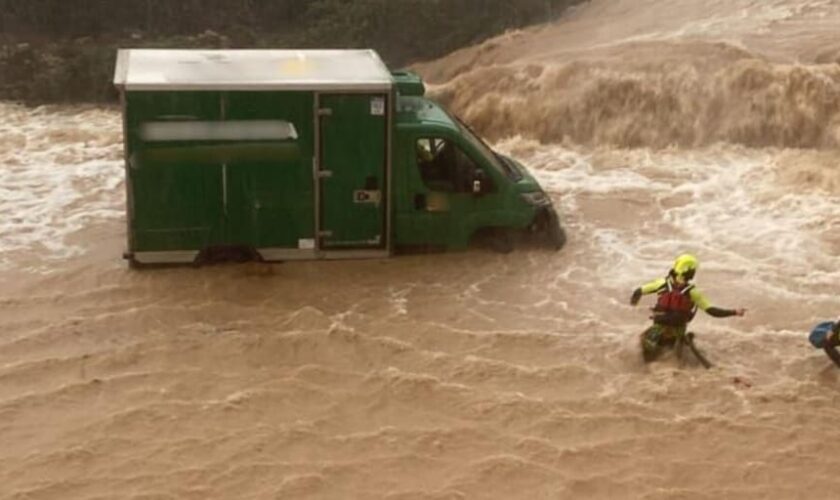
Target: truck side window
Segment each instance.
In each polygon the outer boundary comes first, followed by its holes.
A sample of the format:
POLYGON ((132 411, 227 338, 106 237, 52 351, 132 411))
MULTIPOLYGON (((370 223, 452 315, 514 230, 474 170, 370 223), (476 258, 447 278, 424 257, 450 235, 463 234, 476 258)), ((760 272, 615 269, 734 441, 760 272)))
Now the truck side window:
POLYGON ((444 138, 419 138, 416 143, 416 157, 422 180, 429 190, 441 192, 472 192, 472 182, 478 168, 469 156, 468 156, 452 142, 444 138))

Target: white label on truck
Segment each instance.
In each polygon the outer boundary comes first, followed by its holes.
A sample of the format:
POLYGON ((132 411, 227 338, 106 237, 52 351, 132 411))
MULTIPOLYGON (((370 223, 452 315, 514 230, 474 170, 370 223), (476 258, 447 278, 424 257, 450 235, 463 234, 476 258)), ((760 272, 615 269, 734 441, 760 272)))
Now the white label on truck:
POLYGON ((298 140, 298 133, 293 123, 282 120, 240 120, 217 122, 192 120, 188 121, 166 122, 159 121, 143 123, 141 127, 141 138, 146 141, 155 142, 190 141, 257 140, 298 140))
POLYGON ((299 239, 298 245, 300 250, 301 249, 306 250, 310 250, 315 248, 315 240, 313 239, 299 239))
POLYGON ((371 115, 376 116, 383 116, 385 113, 385 99, 382 97, 375 97, 371 99, 371 115))
POLYGON ((381 192, 377 190, 356 190, 353 194, 354 203, 359 204, 374 204, 378 205, 381 201, 381 192))

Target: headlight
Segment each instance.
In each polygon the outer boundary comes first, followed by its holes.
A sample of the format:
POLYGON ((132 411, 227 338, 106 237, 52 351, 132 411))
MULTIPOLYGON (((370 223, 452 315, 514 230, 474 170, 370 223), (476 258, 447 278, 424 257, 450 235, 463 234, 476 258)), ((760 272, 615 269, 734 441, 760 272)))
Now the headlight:
POLYGON ((521 197, 529 204, 533 206, 543 206, 551 204, 551 199, 542 191, 533 191, 535 192, 521 193, 521 197))

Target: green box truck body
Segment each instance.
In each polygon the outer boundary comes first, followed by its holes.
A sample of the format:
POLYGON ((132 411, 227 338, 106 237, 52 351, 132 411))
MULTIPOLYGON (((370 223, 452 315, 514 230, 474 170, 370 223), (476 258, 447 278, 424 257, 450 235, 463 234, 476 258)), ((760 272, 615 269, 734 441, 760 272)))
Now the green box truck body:
POLYGON ((389 256, 396 246, 465 247, 477 232, 529 229, 547 234, 558 248, 565 239, 550 201, 523 166, 492 151, 465 126, 423 95, 423 84, 413 73, 390 73, 375 52, 366 50, 133 50, 119 50, 115 79, 123 103, 128 221, 128 258, 136 264, 193 262, 218 249, 244 249, 264 260, 373 257, 389 256))

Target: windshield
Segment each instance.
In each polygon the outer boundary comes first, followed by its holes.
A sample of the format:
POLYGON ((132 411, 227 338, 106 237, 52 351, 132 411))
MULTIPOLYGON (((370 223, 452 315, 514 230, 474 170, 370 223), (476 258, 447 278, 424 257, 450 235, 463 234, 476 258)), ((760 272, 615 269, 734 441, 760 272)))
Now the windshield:
POLYGON ((463 136, 497 169, 504 173, 510 180, 517 181, 522 179, 522 174, 506 159, 494 151, 467 125, 462 120, 456 116, 455 121, 458 125, 463 136))

